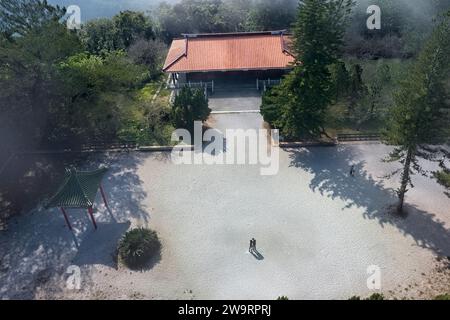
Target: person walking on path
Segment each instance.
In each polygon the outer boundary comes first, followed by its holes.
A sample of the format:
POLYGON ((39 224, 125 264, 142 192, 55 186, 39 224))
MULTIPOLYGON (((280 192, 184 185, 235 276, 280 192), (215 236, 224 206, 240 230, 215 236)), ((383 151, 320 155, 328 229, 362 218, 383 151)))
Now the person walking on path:
POLYGON ((250 239, 249 252, 252 253, 253 249, 253 239, 254 238, 250 239))

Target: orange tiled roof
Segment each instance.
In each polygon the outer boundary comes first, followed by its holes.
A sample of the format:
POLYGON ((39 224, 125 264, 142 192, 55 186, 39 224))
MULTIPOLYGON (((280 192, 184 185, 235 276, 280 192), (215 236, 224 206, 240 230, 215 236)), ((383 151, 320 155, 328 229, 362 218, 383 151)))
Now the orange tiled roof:
POLYGON ((184 35, 183 39, 174 39, 166 59, 163 71, 168 72, 222 71, 225 70, 249 70, 272 69, 281 69, 288 68, 294 61, 294 56, 288 51, 289 36, 285 35, 282 30, 274 32, 235 33, 221 34, 210 34, 184 35))

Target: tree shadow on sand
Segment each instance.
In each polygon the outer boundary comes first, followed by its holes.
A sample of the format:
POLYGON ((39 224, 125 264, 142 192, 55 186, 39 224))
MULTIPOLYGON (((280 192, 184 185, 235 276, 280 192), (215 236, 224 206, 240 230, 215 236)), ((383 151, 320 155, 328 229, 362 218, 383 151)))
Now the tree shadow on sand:
POLYGON ((388 225, 395 226, 405 236, 409 236, 413 238, 417 246, 429 249, 440 255, 450 255, 450 230, 445 227, 445 223, 438 220, 434 214, 422 210, 412 205, 407 205, 408 217, 403 218, 390 213, 390 207, 396 203, 397 199, 393 189, 385 187, 383 181, 376 181, 364 168, 365 162, 361 161, 356 148, 341 146, 335 148, 332 152, 327 148, 291 149, 285 150, 290 154, 291 166, 300 168, 313 175, 309 186, 311 190, 332 199, 340 199, 346 202, 345 208, 355 207, 364 209, 364 218, 377 221, 381 227, 388 225), (353 164, 355 169, 355 177, 350 176, 350 168, 353 164))
MULTIPOLYGON (((138 154, 116 154, 112 155, 96 155, 76 168, 82 170, 96 169, 100 166, 106 166, 110 168, 103 181, 103 185, 109 206, 109 211, 102 203, 101 197, 98 193, 95 205, 96 211, 95 216, 98 223, 98 228, 95 232, 86 210, 68 210, 69 219, 75 231, 70 231, 66 225, 62 214, 57 208, 46 210, 41 206, 25 214, 13 217, 10 221, 10 228, 0 233, 0 299, 5 298, 30 299, 34 298, 40 285, 54 281, 63 286, 66 275, 67 267, 73 264, 84 267, 88 269, 96 264, 117 268, 117 263, 114 257, 114 250, 120 237, 130 228, 130 221, 135 219, 145 223, 150 219, 150 212, 143 203, 147 195, 143 188, 140 178, 137 171, 146 156, 138 154)), ((89 283, 90 272, 83 276, 83 283, 89 283)), ((56 289, 52 292, 57 293, 56 289)))
MULTIPOLYGON (((147 194, 143 188, 143 181, 141 180, 137 171, 139 167, 145 159, 145 155, 134 153, 119 154, 101 155, 97 158, 92 159, 83 169, 89 170, 92 169, 97 169, 102 166, 110 168, 105 176, 102 183, 110 210, 109 215, 114 217, 114 219, 121 222, 125 222, 132 218, 147 222, 150 217, 150 211, 143 204, 147 194)), ((103 207, 101 196, 98 193, 96 204, 99 207, 103 207)), ((102 219, 109 219, 105 214, 102 219)))

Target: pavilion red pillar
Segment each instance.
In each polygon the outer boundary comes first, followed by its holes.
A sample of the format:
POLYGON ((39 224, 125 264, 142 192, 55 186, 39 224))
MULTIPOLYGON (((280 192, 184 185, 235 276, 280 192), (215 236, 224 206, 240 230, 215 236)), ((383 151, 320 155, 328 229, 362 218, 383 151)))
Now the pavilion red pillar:
POLYGON ((88 212, 90 216, 93 223, 95 229, 97 229, 97 225, 93 214, 93 209, 94 208, 90 207, 88 208, 88 212))
POLYGON ((105 205, 109 210, 109 208, 106 198, 104 191, 101 184, 100 185, 100 191, 105 205))
POLYGON ((60 208, 64 216, 66 223, 68 226, 71 231, 72 229, 72 227, 70 223, 66 212, 64 208, 62 207, 60 208))

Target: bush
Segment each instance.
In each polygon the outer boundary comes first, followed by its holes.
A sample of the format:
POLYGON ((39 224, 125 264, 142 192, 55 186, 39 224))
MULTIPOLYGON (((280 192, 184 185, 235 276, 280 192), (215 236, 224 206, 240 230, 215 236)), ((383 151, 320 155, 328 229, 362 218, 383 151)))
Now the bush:
POLYGON ((434 300, 450 300, 450 294, 442 294, 444 295, 439 295, 434 298, 434 300))
POLYGON ((280 296, 276 299, 279 300, 288 300, 290 299, 286 296, 280 296))
POLYGON ((211 110, 208 106, 208 100, 202 89, 192 89, 188 87, 183 87, 176 96, 172 108, 173 125, 178 129, 182 128, 189 130, 192 134, 194 130, 194 122, 199 121, 203 122, 206 121, 210 114, 211 110))
POLYGON ((144 228, 137 228, 127 232, 120 241, 118 247, 118 254, 120 259, 130 268, 137 268, 141 267, 153 257, 159 253, 161 246, 157 233, 152 230, 144 228))
POLYGON ((348 299, 349 300, 384 300, 385 298, 383 294, 377 293, 373 293, 373 294, 366 298, 362 299, 361 298, 360 296, 353 296, 348 299))
POLYGON ((384 295, 379 293, 375 293, 373 294, 366 299, 367 300, 384 300, 384 295))

